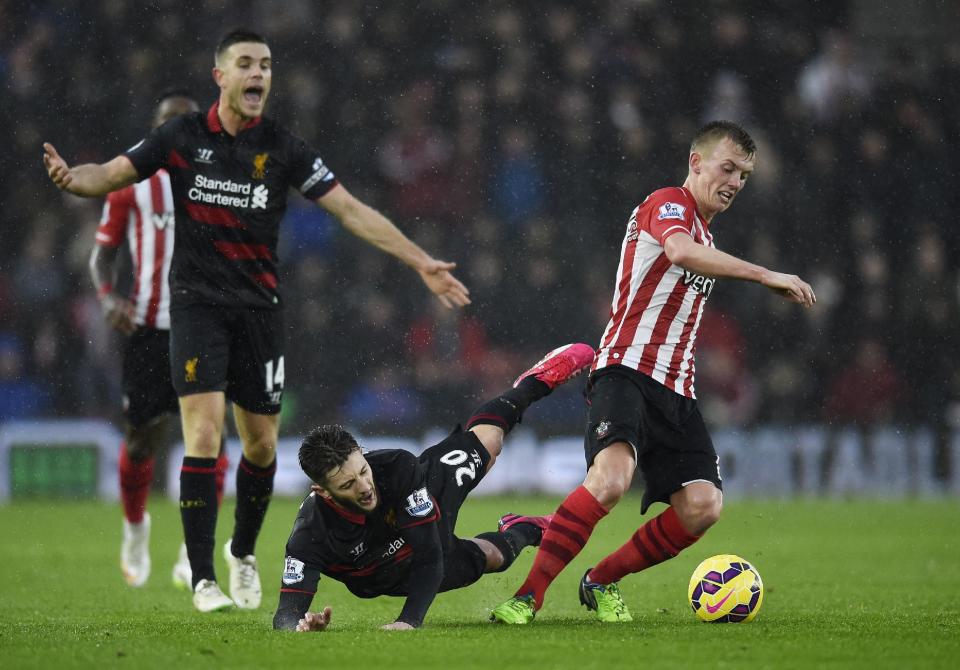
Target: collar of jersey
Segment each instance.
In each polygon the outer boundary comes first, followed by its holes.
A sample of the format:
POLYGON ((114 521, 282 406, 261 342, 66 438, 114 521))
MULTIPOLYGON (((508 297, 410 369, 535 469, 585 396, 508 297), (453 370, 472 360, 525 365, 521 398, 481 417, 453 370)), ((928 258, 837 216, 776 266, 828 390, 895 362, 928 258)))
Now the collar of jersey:
POLYGON ((680 189, 689 199, 689 200, 693 205, 694 210, 698 218, 705 227, 709 228, 709 224, 699 211, 698 206, 697 208, 696 200, 693 196, 692 192, 687 188, 685 186, 681 186, 680 189))
MULTIPOLYGON (((207 123, 210 130, 215 133, 225 132, 223 126, 218 116, 219 100, 216 100, 210 108, 207 114, 207 123)), ((259 124, 262 120, 262 116, 258 116, 245 123, 240 130, 245 130, 253 127, 259 124)))
POLYGON ((360 525, 365 525, 366 517, 362 513, 352 512, 334 503, 326 497, 317 495, 317 497, 330 508, 343 518, 353 523, 360 525))

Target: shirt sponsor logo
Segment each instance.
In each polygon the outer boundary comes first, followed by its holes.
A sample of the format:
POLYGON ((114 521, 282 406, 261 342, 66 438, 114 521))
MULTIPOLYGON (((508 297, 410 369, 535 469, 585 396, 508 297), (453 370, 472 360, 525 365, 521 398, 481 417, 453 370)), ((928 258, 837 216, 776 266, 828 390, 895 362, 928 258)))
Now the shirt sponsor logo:
POLYGON ((154 226, 158 230, 163 230, 167 228, 172 228, 174 224, 174 212, 164 212, 162 213, 153 213, 151 216, 151 220, 154 226))
POLYGON ((710 278, 684 270, 684 284, 702 294, 706 299, 713 290, 716 279, 710 278))
POLYGON ((269 194, 269 190, 263 183, 255 188, 249 183, 240 183, 227 179, 221 180, 208 178, 199 174, 194 177, 194 185, 188 191, 188 198, 192 201, 221 206, 239 208, 255 208, 266 209, 269 194))
POLYGON ((285 564, 282 579, 283 584, 288 585, 292 585, 303 581, 304 577, 304 569, 305 565, 303 562, 289 556, 285 558, 285 564))
POLYGON ((669 201, 659 208, 658 220, 673 219, 683 221, 686 207, 669 201))
POLYGON ((420 518, 425 517, 432 513, 434 509, 434 504, 425 487, 416 491, 406 498, 406 504, 405 511, 411 516, 420 518))
POLYGON ((326 182, 331 181, 334 177, 332 172, 324 164, 322 159, 318 157, 314 162, 312 167, 313 173, 304 183, 300 188, 300 192, 305 192, 322 180, 326 182))
POLYGON ((251 204, 252 209, 258 208, 262 209, 266 208, 269 193, 269 189, 265 186, 261 184, 254 189, 251 204))

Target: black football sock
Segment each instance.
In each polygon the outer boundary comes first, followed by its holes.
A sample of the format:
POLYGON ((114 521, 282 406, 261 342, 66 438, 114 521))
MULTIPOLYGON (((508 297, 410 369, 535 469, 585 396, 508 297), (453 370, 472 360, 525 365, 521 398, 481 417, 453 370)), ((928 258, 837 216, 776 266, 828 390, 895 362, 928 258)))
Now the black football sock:
POLYGON ((502 393, 498 397, 483 404, 475 411, 467 423, 467 429, 477 425, 485 424, 498 426, 507 434, 522 419, 522 415, 529 405, 549 394, 552 389, 545 383, 533 377, 526 377, 516 388, 512 388, 502 393))
POLYGON ((192 572, 192 584, 194 588, 201 579, 216 580, 213 560, 214 556, 215 532, 218 512, 215 475, 216 458, 206 458, 184 457, 180 477, 180 508, 185 542, 192 572))
POLYGON ((243 557, 254 553, 255 545, 272 496, 276 466, 276 459, 265 467, 260 467, 242 457, 237 469, 236 488, 237 501, 235 515, 235 526, 231 546, 231 553, 236 557, 243 557))
POLYGON ((523 548, 539 544, 542 534, 542 530, 533 524, 517 523, 505 531, 501 532, 496 531, 483 533, 475 537, 488 541, 498 548, 503 556, 504 560, 502 566, 490 572, 503 572, 510 567, 523 548))

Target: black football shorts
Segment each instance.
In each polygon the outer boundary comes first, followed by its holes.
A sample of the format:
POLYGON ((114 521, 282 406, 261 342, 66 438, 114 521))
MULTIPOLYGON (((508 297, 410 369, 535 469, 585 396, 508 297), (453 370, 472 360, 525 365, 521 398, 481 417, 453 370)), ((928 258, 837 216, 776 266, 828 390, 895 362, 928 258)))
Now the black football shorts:
POLYGON ((283 315, 281 310, 211 305, 192 304, 171 308, 171 377, 178 396, 217 391, 225 393, 227 399, 249 412, 260 414, 276 414, 280 412, 285 376, 283 350, 283 315))
POLYGON ((122 373, 123 407, 127 422, 134 428, 144 426, 163 414, 178 411, 177 396, 171 382, 170 373, 169 331, 140 326, 136 330, 126 341, 123 352, 122 373))
POLYGON ((588 382, 587 396, 590 407, 585 439, 585 457, 589 468, 598 453, 614 442, 622 441, 631 444, 637 452, 638 466, 644 478, 645 488, 641 510, 643 514, 653 502, 669 503, 670 496, 692 481, 707 481, 722 489, 722 482, 719 471, 719 460, 695 399, 678 394, 646 375, 622 366, 610 366, 594 373, 588 382))
POLYGON ((455 527, 460 508, 470 492, 476 487, 485 474, 491 456, 473 432, 464 432, 458 427, 453 433, 440 443, 425 450, 418 459, 427 469, 427 488, 439 507, 440 517, 438 527, 444 554, 444 578, 439 588, 441 592, 464 587, 477 581, 484 573, 486 560, 482 550, 472 541, 458 538, 455 534, 455 527))

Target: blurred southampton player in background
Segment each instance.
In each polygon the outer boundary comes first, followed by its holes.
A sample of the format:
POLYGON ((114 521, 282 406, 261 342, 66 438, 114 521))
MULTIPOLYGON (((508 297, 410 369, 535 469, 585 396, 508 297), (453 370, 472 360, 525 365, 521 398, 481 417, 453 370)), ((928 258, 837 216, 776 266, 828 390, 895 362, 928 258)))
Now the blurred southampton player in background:
MULTIPOLYGON (((150 541, 151 519, 146 509, 146 500, 153 480, 155 455, 168 439, 172 414, 178 412, 177 398, 171 379, 169 356, 170 296, 168 277, 174 246, 175 215, 169 173, 159 170, 148 179, 113 192, 107 196, 89 263, 91 276, 107 323, 124 336, 122 367, 123 408, 125 419, 124 434, 118 461, 120 492, 124 516, 121 556, 121 570, 128 584, 139 587, 146 583, 151 571, 150 541), (132 267, 132 284, 128 295, 118 292, 116 284, 120 257, 119 250, 125 240, 128 246, 132 267)), ((170 90, 159 95, 151 127, 155 128, 178 116, 199 111, 196 102, 184 91, 170 90)), ((173 571, 173 583, 190 589, 191 575, 184 543, 173 571)), ((216 465, 217 499, 221 501, 227 462, 226 455, 222 449, 216 465)))
POLYGON ((434 259, 378 212, 355 198, 342 186, 316 150, 262 113, 272 87, 272 52, 261 35, 246 31, 231 31, 220 40, 214 54, 213 77, 221 93, 206 113, 191 113, 167 122, 126 152, 105 163, 69 167, 53 146, 45 143, 44 162, 51 180, 59 187, 80 196, 101 196, 148 177, 162 168, 169 172, 176 218, 176 243, 170 272, 171 314, 171 376, 178 395, 185 450, 180 479, 180 509, 191 572, 194 608, 205 613, 234 607, 254 610, 262 601, 261 581, 254 550, 272 495, 276 466, 275 455, 285 377, 282 302, 278 286, 277 251, 278 232, 291 186, 335 216, 351 233, 406 263, 447 307, 468 305, 468 289, 450 273, 455 264, 434 259), (222 592, 213 569, 217 515, 216 466, 229 399, 244 451, 237 468, 237 503, 233 533, 222 549, 230 572, 230 597, 222 592))
POLYGON ((590 365, 595 353, 587 344, 571 344, 554 350, 516 380, 513 387, 479 407, 468 421, 466 433, 459 428, 442 442, 425 450, 419 457, 403 450, 363 451, 351 434, 339 426, 322 426, 306 436, 299 453, 301 467, 314 483, 312 493, 304 500, 288 541, 278 608, 274 618, 274 628, 301 631, 323 631, 330 624, 331 608, 308 613, 321 574, 344 583, 357 597, 406 596, 405 604, 395 621, 382 627, 391 630, 419 628, 436 593, 469 586, 486 573, 506 570, 524 547, 538 545, 549 518, 507 514, 500 519, 499 530, 460 540, 454 533, 460 506, 494 464, 503 447, 503 440, 529 407, 590 365))
POLYGON ((693 139, 688 158, 688 174, 682 187, 661 188, 648 196, 628 217, 608 322, 587 385, 589 413, 585 438, 586 478, 559 506, 544 534, 530 572, 514 596, 491 611, 493 622, 528 624, 542 606, 546 590, 558 574, 580 552, 596 526, 629 490, 635 468, 640 467, 645 484, 641 515, 656 501, 668 504, 667 509, 638 529, 623 546, 582 575, 579 591, 580 602, 605 623, 633 620, 616 584, 623 577, 668 560, 698 540, 721 516, 722 484, 717 454, 700 412, 694 391, 694 349, 701 313, 718 277, 759 282, 788 300, 810 308, 816 300, 812 287, 797 276, 775 272, 716 250, 710 225, 716 215, 729 209, 755 167, 756 144, 747 132, 733 122, 715 121, 701 128, 693 139))

